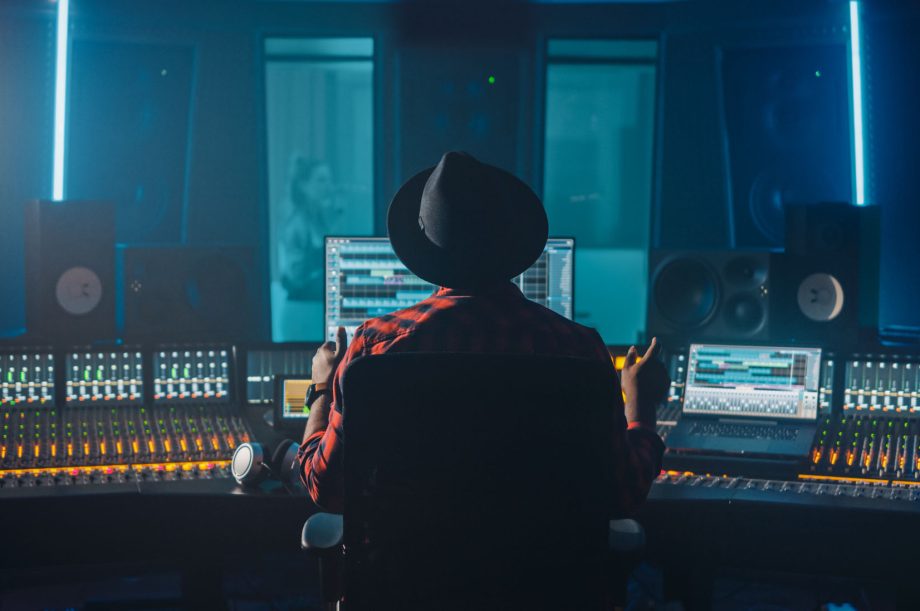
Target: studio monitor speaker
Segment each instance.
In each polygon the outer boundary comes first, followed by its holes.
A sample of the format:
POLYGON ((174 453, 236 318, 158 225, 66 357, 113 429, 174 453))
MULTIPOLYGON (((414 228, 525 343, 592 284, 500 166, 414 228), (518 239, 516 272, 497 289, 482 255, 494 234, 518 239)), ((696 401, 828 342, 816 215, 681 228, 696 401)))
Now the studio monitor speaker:
POLYGON ((86 201, 31 201, 26 204, 25 224, 26 321, 28 334, 38 340, 54 343, 83 343, 112 338, 114 334, 115 308, 114 265, 115 221, 114 207, 111 203, 86 201))
POLYGON ((857 345, 862 337, 877 326, 879 259, 879 211, 877 206, 860 207, 842 203, 791 205, 786 207, 786 251, 772 255, 771 266, 773 281, 771 299, 774 338, 781 341, 811 342, 827 347, 845 348, 857 345))
POLYGON ((647 329, 649 334, 682 343, 701 340, 734 341, 766 339, 769 329, 769 303, 768 298, 770 277, 769 254, 762 252, 710 251, 659 251, 651 252, 649 267, 651 274, 647 316, 647 329))
POLYGON ((851 173, 848 93, 847 50, 845 42, 809 44, 725 47, 720 55, 725 129, 728 144, 730 199, 732 209, 734 243, 740 248, 781 249, 784 242, 784 211, 788 202, 842 201, 850 198, 851 173))
POLYGON ((257 293, 254 252, 250 246, 228 245, 188 246, 176 245, 134 246, 119 245, 117 252, 119 287, 118 323, 123 337, 130 341, 229 341, 255 338, 258 325, 257 293))

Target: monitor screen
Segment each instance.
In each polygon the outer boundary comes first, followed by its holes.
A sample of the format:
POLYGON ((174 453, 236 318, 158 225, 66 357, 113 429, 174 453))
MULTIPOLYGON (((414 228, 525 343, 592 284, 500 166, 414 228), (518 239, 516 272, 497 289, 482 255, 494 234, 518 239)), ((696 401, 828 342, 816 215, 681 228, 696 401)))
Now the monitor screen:
MULTIPOLYGON (((347 237, 327 237, 325 244, 326 265, 325 270, 325 338, 333 339, 338 325, 346 328, 350 340, 356 328, 366 320, 408 307, 430 296, 436 287, 411 273, 396 256, 388 238, 347 237)), ((526 297, 570 319, 574 313, 573 292, 574 238, 549 238, 540 258, 527 270, 514 280, 526 297)))
POLYGON ((798 348, 788 347, 711 345, 695 344, 690 346, 683 406, 684 413, 708 414, 723 416, 746 416, 816 420, 820 380, 821 350, 817 348, 798 348))
POLYGON ((276 413, 280 418, 281 422, 288 422, 307 419, 311 409, 305 405, 306 394, 313 381, 309 378, 294 376, 282 376, 277 379, 277 391, 281 397, 281 405, 275 407, 276 413))
POLYGON ((84 404, 143 404, 143 361, 141 352, 121 349, 105 351, 74 351, 66 354, 65 372, 66 392, 65 401, 67 405, 84 404))
POLYGON ((154 353, 153 371, 154 381, 154 400, 158 402, 200 402, 229 401, 229 371, 230 351, 225 348, 172 348, 160 350, 154 353))
POLYGON ((247 351, 246 390, 247 402, 251 404, 267 404, 272 402, 274 393, 274 379, 276 375, 302 375, 309 376, 311 372, 313 350, 301 349, 262 349, 247 351))
POLYGON ((52 353, 31 353, 21 352, 17 353, 0 354, 0 406, 28 405, 54 407, 54 359, 52 353))

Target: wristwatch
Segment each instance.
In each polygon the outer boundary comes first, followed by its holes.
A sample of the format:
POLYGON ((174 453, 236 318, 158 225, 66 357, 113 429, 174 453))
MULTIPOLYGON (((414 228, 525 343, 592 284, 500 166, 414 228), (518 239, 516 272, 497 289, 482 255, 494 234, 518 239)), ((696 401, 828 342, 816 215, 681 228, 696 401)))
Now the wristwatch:
POLYGON ((322 395, 331 392, 326 383, 313 383, 308 388, 305 399, 305 406, 309 408, 322 395))

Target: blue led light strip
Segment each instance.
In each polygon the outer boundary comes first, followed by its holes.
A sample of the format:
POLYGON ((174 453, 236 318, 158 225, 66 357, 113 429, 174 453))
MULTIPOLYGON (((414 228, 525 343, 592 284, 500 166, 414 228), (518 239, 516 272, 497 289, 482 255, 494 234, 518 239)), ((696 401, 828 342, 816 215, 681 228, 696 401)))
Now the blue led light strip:
POLYGON ((859 14, 858 1, 850 0, 849 5, 850 13, 851 55, 853 111, 854 162, 856 205, 862 205, 866 203, 865 191, 864 148, 862 87, 860 47, 859 14))
POLYGON ((53 200, 63 200, 64 192, 64 159, 65 137, 66 102, 67 83, 69 0, 58 0, 56 56, 55 105, 53 163, 53 200))

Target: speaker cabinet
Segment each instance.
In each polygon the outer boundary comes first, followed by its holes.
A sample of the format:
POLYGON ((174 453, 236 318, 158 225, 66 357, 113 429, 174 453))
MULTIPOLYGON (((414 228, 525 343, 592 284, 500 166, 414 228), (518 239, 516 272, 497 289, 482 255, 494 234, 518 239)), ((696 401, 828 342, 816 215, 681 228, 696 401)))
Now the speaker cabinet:
POLYGON ((51 343, 83 343, 112 338, 114 334, 115 305, 114 266, 115 218, 113 205, 105 202, 73 201, 60 202, 32 201, 27 203, 25 211, 25 244, 26 320, 29 336, 51 343))
POLYGON ((845 348, 855 346, 877 326, 879 258, 879 211, 877 206, 861 207, 842 204, 791 205, 786 208, 786 252, 772 255, 773 288, 771 295, 774 339, 784 341, 809 342, 828 347, 845 348))
POLYGON ((256 338, 258 325, 257 290, 253 248, 246 246, 227 245, 207 246, 128 246, 120 245, 117 250, 118 277, 120 282, 118 320, 121 335, 128 341, 231 341, 256 338))
POLYGON ((734 221, 734 243, 740 248, 781 248, 784 241, 784 209, 788 202, 850 201, 851 195, 847 53, 846 45, 841 42, 836 44, 808 44, 779 47, 726 47, 722 49, 721 73, 723 84, 723 101, 730 167, 730 195, 734 221))
POLYGON ((674 342, 685 342, 701 340, 734 341, 764 339, 768 337, 769 325, 769 292, 770 262, 768 253, 723 251, 699 252, 658 250, 650 254, 651 277, 647 316, 647 330, 649 334, 659 336, 674 342))

